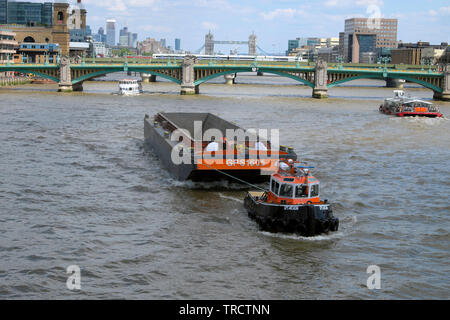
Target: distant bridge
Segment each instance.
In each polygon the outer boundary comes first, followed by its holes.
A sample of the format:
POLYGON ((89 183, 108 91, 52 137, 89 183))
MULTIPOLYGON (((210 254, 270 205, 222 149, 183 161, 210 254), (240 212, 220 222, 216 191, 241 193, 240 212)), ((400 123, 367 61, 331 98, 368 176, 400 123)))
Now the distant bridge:
POLYGON ((111 73, 120 72, 137 72, 165 78, 180 85, 182 94, 192 94, 199 93, 199 86, 205 82, 220 76, 245 72, 258 72, 274 74, 292 79, 312 88, 314 97, 321 98, 327 97, 328 90, 343 83, 359 79, 377 79, 382 80, 401 79, 419 84, 426 88, 433 90, 435 99, 450 100, 450 64, 435 70, 431 69, 410 68, 402 65, 386 66, 375 65, 362 67, 355 65, 339 65, 329 66, 324 62, 320 61, 313 65, 292 62, 256 61, 212 61, 198 60, 192 56, 186 56, 184 60, 168 61, 155 61, 142 63, 125 60, 121 63, 87 63, 71 64, 67 59, 58 64, 0 64, 0 72, 13 71, 32 74, 55 81, 59 84, 60 91, 82 91, 82 82, 111 73))
POLYGON ((214 36, 210 31, 205 37, 205 42, 203 46, 194 53, 200 53, 205 48, 205 55, 214 55, 215 51, 215 45, 219 44, 222 45, 248 45, 248 55, 255 56, 257 53, 257 48, 260 49, 257 45, 257 36, 254 34, 250 35, 248 41, 237 41, 233 40, 227 41, 220 41, 214 40, 214 36))

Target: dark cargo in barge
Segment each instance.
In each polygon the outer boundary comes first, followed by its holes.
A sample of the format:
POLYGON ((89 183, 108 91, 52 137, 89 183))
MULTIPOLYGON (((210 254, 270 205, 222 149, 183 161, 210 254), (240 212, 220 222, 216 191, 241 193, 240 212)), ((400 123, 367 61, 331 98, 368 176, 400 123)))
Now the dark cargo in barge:
POLYGON ((187 180, 198 181, 236 180, 236 178, 251 182, 267 181, 272 173, 277 170, 279 159, 291 159, 296 160, 297 156, 291 147, 280 146, 278 150, 271 150, 271 141, 266 141, 256 135, 251 139, 235 139, 231 141, 227 140, 227 129, 234 130, 245 130, 236 125, 210 113, 158 113, 151 119, 147 114, 144 120, 144 128, 145 144, 153 150, 161 161, 163 166, 178 180, 183 181, 187 180), (215 136, 205 140, 203 136, 208 136, 208 132, 214 129, 222 134, 224 138, 216 140, 215 136), (190 161, 174 161, 174 156, 185 159, 190 159, 190 161))

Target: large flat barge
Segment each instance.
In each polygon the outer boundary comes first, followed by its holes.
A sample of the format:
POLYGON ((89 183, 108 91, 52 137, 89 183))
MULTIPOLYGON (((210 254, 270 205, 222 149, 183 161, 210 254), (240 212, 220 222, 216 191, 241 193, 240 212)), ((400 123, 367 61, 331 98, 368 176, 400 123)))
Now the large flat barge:
POLYGON ((297 156, 292 148, 280 146, 277 150, 273 150, 271 141, 267 141, 256 134, 252 135, 242 128, 211 113, 158 113, 152 118, 146 114, 144 121, 144 128, 145 144, 153 150, 159 158, 162 164, 176 180, 208 181, 229 180, 251 182, 259 182, 269 180, 271 174, 277 171, 280 158, 297 160, 297 156), (245 138, 241 136, 230 139, 229 132, 246 132, 245 138))

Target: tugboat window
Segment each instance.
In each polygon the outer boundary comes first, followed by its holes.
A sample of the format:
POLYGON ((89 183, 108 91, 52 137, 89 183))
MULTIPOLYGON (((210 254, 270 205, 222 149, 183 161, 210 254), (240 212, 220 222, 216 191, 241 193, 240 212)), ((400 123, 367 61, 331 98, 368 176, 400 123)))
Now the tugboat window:
POLYGON ((304 198, 308 197, 308 190, 307 185, 300 185, 302 186, 297 186, 296 189, 295 198, 304 198))
POLYGON ((319 185, 313 185, 311 191, 311 197, 315 197, 319 196, 319 185))
POLYGON ((289 184, 283 184, 281 187, 280 192, 280 196, 285 197, 287 197, 292 198, 293 194, 293 186, 289 184))
POLYGON ((280 184, 274 180, 272 180, 271 190, 274 194, 278 195, 279 188, 280 184))

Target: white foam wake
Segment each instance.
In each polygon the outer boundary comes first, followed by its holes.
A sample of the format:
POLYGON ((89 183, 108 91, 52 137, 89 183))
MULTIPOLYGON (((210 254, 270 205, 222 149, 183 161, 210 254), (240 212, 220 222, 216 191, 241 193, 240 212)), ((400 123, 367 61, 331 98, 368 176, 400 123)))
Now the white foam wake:
POLYGON ((266 236, 277 238, 294 240, 305 241, 329 241, 341 238, 345 235, 341 232, 334 232, 326 235, 322 235, 311 237, 305 237, 297 235, 292 234, 274 233, 267 232, 263 231, 260 231, 260 233, 266 236))

